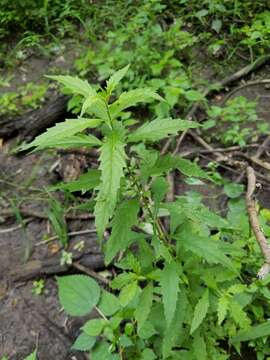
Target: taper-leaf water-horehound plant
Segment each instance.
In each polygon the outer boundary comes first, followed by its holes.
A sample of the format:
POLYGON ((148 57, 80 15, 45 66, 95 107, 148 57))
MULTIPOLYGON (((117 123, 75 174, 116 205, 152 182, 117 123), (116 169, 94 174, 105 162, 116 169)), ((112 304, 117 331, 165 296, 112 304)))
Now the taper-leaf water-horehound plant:
MULTIPOLYGON (((156 143, 161 139, 198 126, 197 122, 168 118, 159 118, 139 124, 125 114, 125 110, 138 104, 156 101, 164 101, 157 93, 148 88, 136 89, 124 92, 115 100, 113 92, 128 70, 128 66, 113 74, 107 82, 106 88, 96 90, 87 82, 71 76, 51 76, 74 94, 83 98, 81 113, 77 119, 69 119, 52 127, 22 149, 34 148, 38 149, 53 148, 97 147, 100 152, 99 169, 90 169, 76 181, 70 189, 95 192, 95 222, 97 233, 104 250, 106 266, 113 262, 119 273, 110 283, 111 291, 103 289, 90 277, 82 275, 70 275, 57 278, 60 303, 68 314, 75 316, 88 315, 94 308, 100 316, 86 322, 79 337, 73 345, 73 349, 89 352, 92 360, 141 359, 145 360, 158 359, 187 359, 214 360, 228 359, 233 348, 239 351, 241 342, 248 341, 250 346, 255 347, 258 359, 264 359, 270 352, 267 337, 270 333, 269 311, 265 305, 270 297, 267 286, 269 279, 256 280, 255 276, 260 260, 258 247, 250 233, 244 204, 240 195, 242 188, 231 196, 227 217, 223 218, 210 211, 203 203, 200 195, 194 191, 178 197, 172 202, 165 202, 169 186, 166 175, 173 169, 188 177, 198 177, 209 183, 209 177, 197 164, 183 158, 169 154, 161 156, 156 143), (105 229, 111 235, 104 241, 105 229), (89 129, 98 129, 94 132, 89 135, 89 129)), ((263 226, 269 232, 266 219, 263 226)))

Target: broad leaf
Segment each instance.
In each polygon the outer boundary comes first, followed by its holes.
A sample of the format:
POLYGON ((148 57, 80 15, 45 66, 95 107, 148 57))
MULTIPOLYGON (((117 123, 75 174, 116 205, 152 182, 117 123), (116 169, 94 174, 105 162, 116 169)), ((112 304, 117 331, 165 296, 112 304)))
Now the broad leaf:
POLYGON ((105 290, 103 290, 102 293, 101 300, 98 306, 99 308, 105 316, 110 316, 117 312, 120 308, 120 304, 118 299, 116 296, 109 292, 105 290))
POLYGON ((209 296, 208 289, 206 289, 202 297, 198 302, 195 308, 194 313, 193 319, 191 325, 190 333, 192 334, 201 324, 205 317, 207 313, 209 305, 209 296))
POLYGON ((206 344, 204 338, 198 333, 200 332, 196 332, 194 335, 193 344, 192 343, 193 347, 194 360, 207 360, 209 359, 206 348, 206 344))
POLYGON ((177 296, 179 289, 179 280, 176 262, 173 261, 170 263, 166 263, 161 273, 160 277, 160 281, 162 297, 163 301, 164 311, 167 326, 168 328, 173 319, 176 307, 177 300, 177 296))
POLYGON ((103 234, 111 216, 113 215, 117 199, 117 193, 120 186, 120 181, 124 174, 123 170, 126 165, 125 160, 126 155, 124 149, 125 144, 120 140, 116 132, 111 132, 104 143, 101 148, 100 165, 99 169, 101 170, 101 184, 99 188, 99 192, 95 208, 96 226, 99 237, 102 238, 103 234))
POLYGON ((128 70, 130 65, 128 65, 123 68, 119 70, 112 75, 107 82, 107 86, 106 89, 109 97, 115 88, 126 74, 128 70))
POLYGON ((81 175, 77 180, 66 183, 61 182, 49 188, 50 191, 59 190, 66 190, 71 192, 80 191, 85 192, 91 190, 95 188, 99 185, 100 181, 101 173, 100 171, 95 169, 91 169, 86 173, 81 175))
POLYGON ((139 204, 137 200, 127 200, 120 204, 115 213, 112 223, 112 232, 105 246, 105 260, 106 264, 110 263, 116 254, 121 250, 125 250, 129 245, 129 240, 131 233, 131 227, 137 223, 137 214, 139 210, 139 204))
POLYGON ((157 359, 157 357, 154 352, 154 351, 148 348, 147 348, 143 350, 141 354, 141 359, 144 360, 153 360, 157 359))
POLYGON ((107 322, 106 320, 102 319, 94 319, 87 321, 82 328, 82 329, 88 336, 92 336, 94 337, 99 335, 102 331, 107 322))
POLYGON ((127 305, 133 300, 137 293, 139 289, 138 284, 137 286, 137 281, 133 281, 122 288, 119 297, 120 303, 123 307, 127 305))
POLYGON ((128 138, 128 142, 149 141, 154 142, 162 139, 168 136, 173 134, 177 134, 177 132, 186 130, 186 129, 198 127, 198 124, 195 122, 185 120, 177 119, 167 118, 165 119, 157 119, 150 122, 144 124, 133 132, 128 138))
POLYGON ((82 332, 78 337, 74 343, 71 348, 72 350, 85 351, 89 351, 95 345, 96 341, 96 337, 93 337, 88 335, 84 332, 82 332))
POLYGON ((117 101, 116 101, 109 106, 111 116, 114 118, 118 116, 124 109, 134 106, 139 103, 142 102, 150 102, 154 100, 163 101, 162 97, 159 96, 156 92, 151 89, 147 88, 143 88, 141 89, 137 89, 131 90, 127 92, 122 93, 117 101))
POLYGON ((64 309, 67 313, 73 316, 83 316, 89 314, 94 306, 98 303, 100 295, 100 290, 99 286, 96 281, 91 278, 87 276, 81 275, 68 275, 70 276, 58 277, 57 280, 59 292, 59 298, 60 302, 64 309))
POLYGON ((62 75, 58 76, 45 76, 49 78, 57 81, 66 87, 70 90, 75 94, 79 94, 85 97, 87 97, 90 95, 95 95, 96 93, 94 89, 91 86, 86 80, 82 80, 77 77, 75 77, 67 75, 65 76, 62 75))
POLYGON ((249 329, 244 331, 240 331, 236 336, 232 337, 231 341, 232 343, 236 343, 241 342, 248 341, 263 337, 268 336, 270 335, 270 322, 269 320, 259 325, 254 326, 249 328, 249 329))
POLYGON ((141 294, 140 295, 139 302, 136 309, 134 316, 138 324, 138 329, 140 329, 143 325, 147 318, 150 312, 152 306, 153 298, 153 284, 149 283, 143 290, 141 294))
POLYGON ((76 119, 67 119, 65 122, 59 123, 52 127, 47 129, 47 131, 34 139, 31 143, 23 145, 20 150, 25 150, 34 147, 38 149, 43 149, 51 146, 47 146, 47 144, 51 144, 55 141, 56 143, 60 141, 86 129, 87 128, 94 128, 101 124, 101 119, 95 119, 80 118, 76 119))
POLYGON ((235 322, 243 329, 248 328, 250 325, 250 320, 240 304, 236 301, 232 299, 231 300, 229 303, 229 306, 230 312, 235 322))

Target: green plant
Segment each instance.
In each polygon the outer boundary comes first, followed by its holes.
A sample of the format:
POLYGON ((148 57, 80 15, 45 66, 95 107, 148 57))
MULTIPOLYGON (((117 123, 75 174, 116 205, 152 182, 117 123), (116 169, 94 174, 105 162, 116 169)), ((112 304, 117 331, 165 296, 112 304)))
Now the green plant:
POLYGON ((34 295, 38 295, 37 296, 42 294, 44 290, 45 285, 45 281, 42 279, 38 280, 36 280, 33 282, 33 286, 32 291, 34 295))
MULTIPOLYGON (((101 317, 86 322, 72 349, 90 352, 92 359, 154 359, 221 360, 230 358, 230 344, 239 352, 241 343, 254 347, 259 360, 270 354, 267 337, 270 333, 270 327, 267 320, 270 314, 267 304, 270 295, 267 287, 270 278, 255 280, 256 272, 261 260, 257 243, 250 234, 245 204, 241 198, 243 187, 226 184, 224 191, 230 199, 226 218, 220 217, 205 206, 200 195, 194 192, 179 196, 172 202, 166 202, 165 197, 168 190, 166 175, 175 169, 191 179, 197 177, 207 182, 211 179, 197 164, 178 156, 160 155, 156 143, 166 137, 199 125, 195 122, 169 118, 158 118, 135 126, 129 109, 143 102, 164 101, 156 92, 148 88, 136 89, 121 93, 117 99, 113 95, 114 90, 126 74, 128 66, 111 75, 105 89, 95 89, 87 82, 71 76, 51 76, 75 94, 82 97, 82 106, 78 119, 69 119, 52 127, 29 144, 21 146, 24 151, 33 147, 37 150, 59 147, 96 147, 100 150, 99 168, 90 170, 64 190, 71 191, 93 191, 95 195, 95 221, 97 233, 105 253, 105 262, 108 266, 113 260, 117 274, 110 284, 111 293, 103 289, 90 277, 79 275, 62 276, 57 279, 60 303, 68 314, 75 316, 83 316, 95 309, 101 317), (101 134, 101 140, 86 131, 97 127, 101 134), (105 243, 103 237, 105 229, 110 229, 110 236, 105 243)), ((269 217, 265 210, 262 219, 265 232, 270 236, 269 217)))
POLYGON ((269 132, 269 127, 267 123, 262 122, 262 120, 258 118, 256 111, 257 103, 254 101, 248 101, 244 96, 240 96, 228 101, 224 107, 216 106, 212 106, 207 110, 208 120, 204 124, 204 129, 207 130, 215 127, 215 138, 216 138, 226 145, 235 144, 242 146, 246 144, 248 140, 255 139, 259 134, 263 134, 269 132))

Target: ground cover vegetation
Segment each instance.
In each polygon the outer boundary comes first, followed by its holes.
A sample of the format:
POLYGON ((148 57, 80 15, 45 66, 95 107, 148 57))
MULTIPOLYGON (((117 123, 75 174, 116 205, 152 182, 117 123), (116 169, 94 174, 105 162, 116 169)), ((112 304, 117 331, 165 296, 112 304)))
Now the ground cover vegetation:
MULTIPOLYGON (((224 93, 225 87, 254 71, 269 58, 270 28, 270 14, 267 2, 231 0, 181 1, 72 1, 26 1, 19 3, 2 0, 0 13, 1 71, 0 116, 18 116, 28 109, 41 107, 48 93, 57 89, 68 97, 69 118, 54 125, 31 141, 12 148, 17 154, 38 151, 45 156, 54 156, 58 148, 64 151, 93 151, 99 156, 75 181, 57 183, 38 191, 61 252, 60 266, 69 266, 74 262, 72 250, 69 246, 69 231, 65 215, 70 208, 93 213, 98 244, 104 254, 104 273, 80 274, 70 272, 56 277, 60 307, 71 317, 87 317, 71 349, 76 354, 84 353, 88 359, 178 360, 235 359, 270 359, 269 287, 267 239, 270 235, 270 210, 254 200, 256 177, 267 188, 269 169, 268 161, 259 159, 265 150, 259 143, 267 144, 270 123, 258 111, 259 97, 250 98, 224 93), (14 89, 13 81, 16 68, 34 54, 49 59, 64 54, 70 46, 77 54, 72 69, 49 68, 39 83, 28 82, 14 89), (203 149, 185 145, 186 138, 199 142, 203 149), (261 152, 250 155, 243 151, 250 146, 261 152), (236 150, 237 160, 225 155, 231 149, 236 150), (214 195, 204 195, 204 188, 215 188, 214 195), (210 206, 210 196, 214 199, 215 206, 210 206), (227 76, 231 74, 238 74, 232 79, 227 76), (249 165, 258 166, 255 172, 249 165), (12 34, 16 25, 17 35, 12 34)), ((41 277, 33 282, 32 296, 45 297, 46 280, 41 277)), ((18 204, 21 200, 16 196, 10 203, 20 225, 25 226, 18 204)), ((26 359, 38 359, 39 344, 35 349, 26 359)), ((78 242, 75 249, 83 252, 84 242, 78 242)), ((251 78, 254 85, 269 82, 251 78)), ((28 187, 36 175, 34 169, 31 178, 24 185, 28 187)), ((29 249, 26 244, 25 261, 29 259, 29 249)), ((1 360, 10 358, 4 353, 1 360)))

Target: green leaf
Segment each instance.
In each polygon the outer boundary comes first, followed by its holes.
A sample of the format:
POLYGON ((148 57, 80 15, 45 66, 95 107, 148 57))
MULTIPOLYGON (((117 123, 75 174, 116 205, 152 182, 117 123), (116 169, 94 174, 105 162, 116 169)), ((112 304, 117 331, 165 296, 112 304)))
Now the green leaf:
POLYGON ((115 354, 112 354, 110 350, 110 346, 107 342, 101 341, 97 342, 94 347, 90 352, 91 358, 91 360, 120 360, 119 356, 115 354))
POLYGON ((123 68, 119 70, 112 75, 107 82, 107 88, 106 86, 107 94, 110 96, 113 91, 115 88, 126 74, 130 66, 131 65, 128 65, 123 68))
POLYGON ((153 351, 153 350, 146 348, 148 349, 144 349, 142 352, 141 357, 142 360, 153 360, 157 359, 157 357, 153 351))
POLYGON ((186 234, 179 239, 184 247, 194 253, 200 257, 205 259, 208 263, 221 264, 225 267, 235 272, 236 271, 231 261, 222 251, 219 247, 219 243, 211 238, 203 237, 196 235, 190 234, 190 235, 186 234))
POLYGON ((62 182, 50 187, 49 190, 52 191, 57 190, 55 189, 62 190, 66 190, 71 192, 80 191, 85 192, 91 190, 95 188, 99 185, 100 181, 101 173, 100 171, 95 169, 91 169, 86 173, 81 175, 77 180, 66 183, 62 182))
POLYGON ((96 281, 87 276, 83 275, 70 275, 62 277, 57 277, 57 281, 59 292, 58 292, 61 305, 67 313, 73 316, 83 316, 89 314, 94 306, 98 303, 100 295, 100 290, 99 286, 96 281))
POLYGON ((35 351, 25 358, 24 360, 36 360, 37 358, 37 350, 35 350, 35 351))
POLYGON ((111 293, 105 290, 102 290, 102 293, 101 300, 98 306, 99 308, 105 316, 110 316, 114 314, 120 309, 120 305, 119 301, 117 297, 111 293))
POLYGON ((244 329, 249 327, 250 325, 250 320, 240 304, 236 301, 232 299, 231 300, 229 303, 229 306, 230 312, 234 320, 240 327, 244 329))
POLYGON ((110 286, 113 289, 120 289, 126 285, 127 284, 136 280, 137 276, 136 274, 129 272, 124 272, 120 274, 111 281, 110 286))
POLYGON ((110 119, 107 106, 105 100, 98 95, 94 96, 91 96, 87 97, 82 106, 82 108, 80 116, 83 116, 85 113, 90 114, 94 114, 94 115, 108 123, 110 122, 110 119))
POLYGON ((106 320, 102 319, 94 319, 87 321, 82 328, 82 329, 88 336, 92 336, 94 337, 100 335, 103 329, 107 322, 106 320))
POLYGON ((183 131, 190 128, 194 128, 200 126, 195 122, 178 119, 167 118, 165 119, 157 119, 150 122, 144 124, 133 132, 133 133, 129 135, 128 140, 129 142, 148 141, 154 142, 162 139, 172 134, 177 134, 178 131, 183 131))
POLYGON ((193 319, 191 325, 190 334, 191 334, 200 326, 206 315, 209 307, 209 294, 208 289, 206 289, 201 299, 200 299, 195 307, 193 319))
MULTIPOLYGON (((94 136, 90 134, 89 135, 83 134, 79 134, 71 136, 61 139, 52 138, 54 139, 48 139, 47 143, 46 144, 46 148, 61 148, 65 149, 70 148, 77 148, 86 147, 91 148, 94 146, 99 146, 102 144, 100 140, 94 136)), ((38 147, 38 149, 42 149, 44 147, 40 146, 42 147, 38 147)))
POLYGON ((259 325, 254 325, 256 326, 251 327, 247 330, 243 331, 243 330, 239 332, 236 336, 232 337, 231 340, 232 343, 236 343, 241 342, 248 341, 263 337, 268 336, 270 335, 270 322, 269 320, 259 325))
POLYGON ((88 335, 86 333, 82 332, 78 337, 74 343, 71 348, 72 350, 85 351, 92 349, 96 342, 96 338, 88 335))
POLYGON ((122 289, 119 296, 120 304, 124 307, 126 306, 133 300, 139 289, 137 283, 137 281, 133 281, 122 288, 122 289))
POLYGON ((56 143, 63 139, 68 138, 73 135, 87 128, 92 128, 96 127, 101 124, 101 119, 95 119, 79 118, 77 119, 68 119, 64 122, 58 123, 54 126, 50 128, 48 128, 46 132, 40 135, 34 139, 31 143, 27 144, 21 146, 20 150, 26 150, 30 148, 35 147, 38 149, 43 149, 47 147, 47 144, 51 144, 55 141, 56 143))
POLYGON ((107 137, 105 142, 101 148, 100 165, 99 169, 101 170, 101 184, 100 186, 94 213, 96 226, 99 237, 102 238, 103 234, 111 216, 112 216, 116 205, 118 188, 120 188, 120 181, 124 174, 123 170, 126 165, 125 160, 126 157, 124 149, 125 145, 119 138, 118 133, 112 131, 107 137))
POLYGON ((138 328, 138 334, 141 339, 148 339, 154 335, 158 333, 155 329, 151 322, 149 321, 145 321, 143 325, 139 330, 138 328))
POLYGON ((172 261, 171 263, 166 263, 161 273, 160 278, 161 291, 162 295, 164 310, 165 317, 167 324, 168 328, 173 319, 176 307, 177 300, 177 296, 179 289, 179 279, 176 262, 172 261))
POLYGON ((206 344, 204 338, 198 333, 200 332, 196 332, 194 335, 193 344, 192 343, 194 358, 194 360, 207 360, 209 359, 206 348, 206 344))
POLYGON ((175 166, 180 172, 189 177, 198 177, 202 178, 209 179, 209 176, 195 163, 189 160, 181 158, 176 156, 175 158, 174 156, 175 162, 175 166))
POLYGON ((225 318, 228 310, 229 305, 229 301, 228 296, 224 295, 218 300, 218 325, 221 325, 225 318))
POLYGON ((229 184, 225 184, 224 189, 224 193, 230 198, 236 198, 240 196, 243 192, 244 188, 244 185, 240 184, 232 183, 227 183, 229 184))
POLYGON ((114 118, 118 116, 124 109, 134 106, 139 103, 142 102, 150 102, 154 100, 163 101, 162 97, 159 96, 156 92, 151 89, 147 88, 143 88, 141 89, 135 89, 127 92, 123 92, 120 96, 118 100, 113 103, 109 106, 111 116, 114 118))
POLYGON ((45 76, 49 78, 57 81, 66 87, 70 90, 75 94, 79 94, 85 97, 92 95, 92 96, 96 94, 96 92, 86 80, 82 80, 77 77, 75 77, 67 75, 65 76, 62 75, 58 76, 45 76))
POLYGON ((153 284, 149 283, 143 290, 141 294, 140 295, 139 302, 135 311, 134 316, 138 324, 138 329, 140 329, 143 325, 147 318, 151 310, 153 299, 153 284))
POLYGON ((137 214, 139 210, 139 204, 137 200, 127 200, 122 202, 116 210, 115 215, 112 222, 112 232, 105 246, 105 263, 109 264, 117 253, 121 250, 124 251, 129 245, 128 239, 130 238, 131 230, 130 232, 131 227, 137 223, 137 214))

